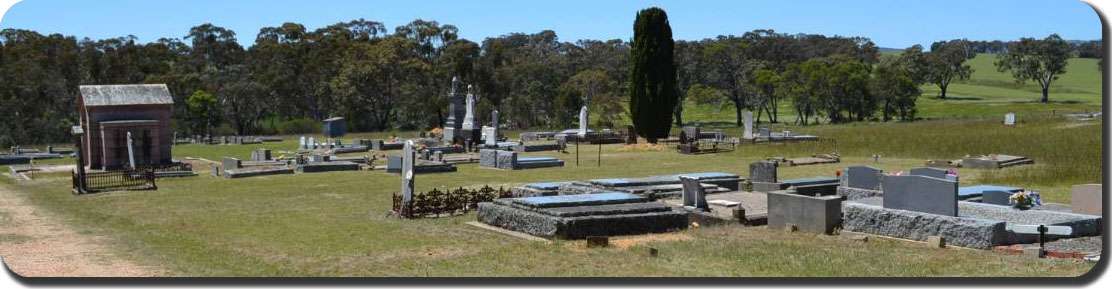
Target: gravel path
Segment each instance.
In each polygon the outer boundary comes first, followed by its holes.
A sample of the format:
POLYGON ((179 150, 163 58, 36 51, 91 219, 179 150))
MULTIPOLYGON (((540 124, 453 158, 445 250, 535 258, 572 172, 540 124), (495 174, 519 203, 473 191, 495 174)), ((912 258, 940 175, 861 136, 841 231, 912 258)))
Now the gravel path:
POLYGON ((113 253, 108 246, 112 241, 106 237, 92 236, 78 233, 58 220, 53 214, 33 206, 19 193, 12 192, 11 188, 0 184, 0 254, 5 265, 14 272, 25 277, 128 277, 161 276, 166 274, 154 268, 140 266, 113 253))

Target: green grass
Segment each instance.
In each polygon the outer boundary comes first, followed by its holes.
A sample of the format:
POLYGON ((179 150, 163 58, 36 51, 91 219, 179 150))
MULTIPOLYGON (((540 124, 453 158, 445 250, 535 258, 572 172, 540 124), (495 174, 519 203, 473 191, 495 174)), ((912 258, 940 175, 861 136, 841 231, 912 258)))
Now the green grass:
POLYGON ((1096 69, 1097 59, 1071 58, 1064 74, 1052 82, 1049 96, 1050 104, 1037 103, 1041 96, 1041 89, 1038 84, 1030 81, 1023 84, 1016 83, 1010 72, 998 72, 994 64, 996 55, 989 54, 980 54, 967 62, 974 71, 969 79, 951 84, 947 92, 947 99, 938 99, 939 88, 932 84, 922 85, 923 93, 917 103, 921 117, 951 117, 993 115, 1001 115, 1008 112, 1014 112, 1020 114, 1047 114, 1087 110, 1101 110, 1102 76, 1096 69))
MULTIPOLYGON (((1102 74, 1096 70, 1096 59, 1070 58, 1067 71, 1052 83, 1049 97, 1050 103, 1038 103, 1041 96, 1041 88, 1037 83, 1029 82, 1022 84, 1016 83, 1010 73, 997 71, 994 64, 996 55, 991 54, 981 54, 967 61, 974 71, 968 80, 956 81, 949 86, 946 100, 937 98, 940 89, 935 85, 928 83, 920 87, 924 91, 917 102, 918 116, 931 119, 945 118, 994 117, 1002 120, 1005 113, 1012 112, 1022 115, 1046 115, 1068 113, 1087 110, 1093 111, 1102 109, 1102 74)), ((704 125, 721 126, 735 125, 737 116, 731 103, 721 109, 708 105, 695 105, 691 100, 684 103, 684 121, 689 122, 697 122, 704 125)), ((794 122, 796 115, 789 101, 783 101, 779 106, 779 121, 784 122, 794 122)), ((898 53, 885 53, 885 55, 894 55, 898 53)))
MULTIPOLYGON (((687 240, 650 243, 662 252, 659 258, 645 257, 633 249, 582 250, 582 242, 558 241, 549 245, 527 241, 463 224, 475 220, 474 214, 438 219, 402 220, 387 217, 391 194, 399 189, 399 176, 377 171, 302 174, 230 180, 212 178, 203 170, 200 177, 158 180, 158 191, 119 192, 82 196, 70 195, 68 177, 15 182, 3 176, 1 185, 25 195, 34 204, 62 215, 64 220, 87 234, 113 236, 120 253, 142 264, 155 265, 181 276, 1078 276, 1093 268, 1091 263, 1051 259, 1037 260, 973 250, 933 250, 914 243, 874 239, 865 244, 838 237, 791 234, 759 227, 692 228, 681 233, 687 240)), ((658 152, 618 152, 615 145, 602 146, 602 167, 598 166, 598 146, 582 146, 578 167, 574 145, 571 154, 532 153, 528 155, 557 157, 566 161, 566 167, 513 171, 481 169, 474 164, 458 165, 459 172, 417 175, 417 191, 460 186, 514 186, 529 182, 639 176, 706 171, 732 172, 747 176, 749 163, 770 156, 798 156, 836 151, 844 155, 843 163, 784 168, 779 172, 782 178, 829 176, 849 165, 868 164, 890 171, 921 166, 925 158, 956 158, 968 154, 1001 153, 1032 156, 1038 165, 991 171, 961 169, 962 186, 984 183, 1024 186, 1042 191, 1049 202, 1068 202, 1070 185, 1101 182, 1100 123, 1078 125, 1063 119, 1024 119, 1018 126, 1005 128, 996 121, 932 121, 909 123, 829 125, 789 128, 795 132, 818 134, 834 142, 742 146, 735 152, 710 155, 681 155, 670 149, 658 152), (882 162, 873 165, 871 154, 883 154, 882 162)), ((250 150, 261 147, 287 151, 297 145, 292 136, 286 142, 239 146, 175 145, 175 157, 200 157, 215 160, 224 155, 247 157, 250 150)))

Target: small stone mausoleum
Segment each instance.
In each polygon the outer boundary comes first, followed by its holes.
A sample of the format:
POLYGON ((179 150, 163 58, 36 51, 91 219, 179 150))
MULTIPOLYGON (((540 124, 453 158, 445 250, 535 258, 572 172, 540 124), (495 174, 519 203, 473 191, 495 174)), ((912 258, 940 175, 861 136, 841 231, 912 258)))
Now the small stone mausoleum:
POLYGON ((139 84, 135 85, 80 85, 77 101, 81 126, 84 130, 80 144, 85 151, 85 166, 91 169, 113 170, 129 166, 128 133, 131 133, 132 147, 136 166, 149 165, 161 165, 171 163, 171 149, 173 134, 170 125, 171 106, 174 102, 166 84, 139 84))

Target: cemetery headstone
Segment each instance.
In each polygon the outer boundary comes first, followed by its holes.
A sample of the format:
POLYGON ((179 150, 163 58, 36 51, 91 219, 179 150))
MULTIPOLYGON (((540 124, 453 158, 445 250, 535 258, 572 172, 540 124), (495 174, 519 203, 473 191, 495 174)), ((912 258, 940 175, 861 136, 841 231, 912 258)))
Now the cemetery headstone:
POLYGON ((497 144, 497 131, 492 127, 484 127, 483 129, 483 133, 485 136, 485 146, 490 147, 496 146, 497 144))
POLYGON ((316 149, 317 147, 317 145, 314 138, 312 137, 310 137, 308 143, 309 150, 310 149, 316 149))
POLYGON ((1005 115, 1005 119, 1004 124, 1007 125, 1014 125, 1015 123, 1015 114, 1010 112, 1005 115))
POLYGON ((957 216, 958 186, 957 182, 944 179, 920 175, 909 175, 905 176, 884 176, 882 183, 883 196, 883 208, 896 209, 950 216, 957 216))
POLYGON ((493 110, 491 113, 491 126, 494 130, 495 133, 494 136, 497 140, 499 129, 499 118, 500 114, 498 110, 493 110))
POLYGON ((136 169, 136 163, 134 154, 133 141, 132 136, 130 131, 126 133, 127 141, 127 145, 128 153, 130 168, 132 169, 136 169))
POLYGON ((302 136, 300 137, 299 148, 302 149, 307 149, 307 146, 306 137, 302 136))
POLYGON ((763 127, 759 129, 759 134, 760 138, 765 139, 769 139, 771 138, 771 134, 770 129, 766 127, 763 127))
POLYGON ((468 92, 466 97, 466 101, 465 114, 462 126, 462 130, 467 131, 476 129, 475 128, 474 110, 475 106, 476 98, 473 92, 473 87, 470 85, 468 85, 468 92))
POLYGON ((982 203, 996 205, 1006 206, 1010 205, 1010 198, 1013 193, 1005 191, 983 191, 982 194, 982 203))
POLYGON ((415 163, 414 156, 414 144, 412 140, 407 140, 404 146, 402 156, 402 169, 401 174, 402 178, 401 182, 402 188, 402 202, 406 207, 413 202, 414 178, 414 167, 415 163))
POLYGON ((947 179, 948 171, 935 168, 923 167, 921 168, 914 168, 910 170, 909 174, 912 175, 928 176, 929 177, 941 179, 947 179))
POLYGON ((588 130, 588 121, 589 114, 587 106, 583 106, 580 111, 579 116, 579 127, 578 136, 583 137, 587 134, 588 130))
POLYGON ((1101 184, 1085 184, 1072 187, 1071 198, 1071 211, 1079 214, 1094 215, 1101 216, 1102 214, 1103 201, 1101 184))
POLYGON ((709 211, 709 205, 705 197, 705 191, 698 179, 686 176, 679 176, 683 187, 682 197, 683 196, 683 206, 698 210, 709 211))
POLYGON ((751 163, 749 167, 750 169, 749 181, 753 182, 776 183, 777 181, 777 163, 762 161, 751 163))
POLYGON ((463 97, 459 92, 459 87, 460 83, 457 77, 452 77, 451 89, 447 96, 449 103, 448 116, 443 127, 442 141, 445 143, 453 143, 460 134, 461 127, 464 110, 463 103, 463 97))
POLYGON ((848 187, 871 190, 880 190, 880 182, 883 171, 882 170, 866 166, 851 166, 846 171, 848 187))
POLYGON ((748 139, 754 139, 753 132, 753 115, 752 111, 746 111, 743 118, 744 124, 744 129, 743 138, 748 139))
POLYGON ((222 160, 222 168, 225 172, 232 169, 237 169, 241 167, 241 160, 235 158, 223 157, 222 160))

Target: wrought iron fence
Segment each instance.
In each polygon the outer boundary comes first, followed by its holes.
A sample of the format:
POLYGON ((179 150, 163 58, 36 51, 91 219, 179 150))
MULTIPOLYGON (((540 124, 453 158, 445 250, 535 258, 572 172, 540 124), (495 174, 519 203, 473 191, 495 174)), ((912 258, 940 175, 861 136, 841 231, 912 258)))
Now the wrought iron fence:
POLYGON ((392 213, 404 218, 414 218, 437 217, 444 215, 462 214, 477 209, 478 203, 483 202, 490 202, 498 198, 512 197, 511 191, 500 188, 496 190, 488 186, 476 190, 466 189, 461 187, 450 191, 441 191, 437 189, 424 193, 414 194, 412 202, 408 204, 403 203, 402 196, 396 193, 392 197, 392 213))
POLYGON ((75 172, 71 172, 74 191, 77 194, 84 194, 111 191, 124 190, 151 190, 156 189, 154 169, 149 168, 136 170, 126 170, 99 172, 89 172, 85 173, 82 181, 82 176, 75 172))

